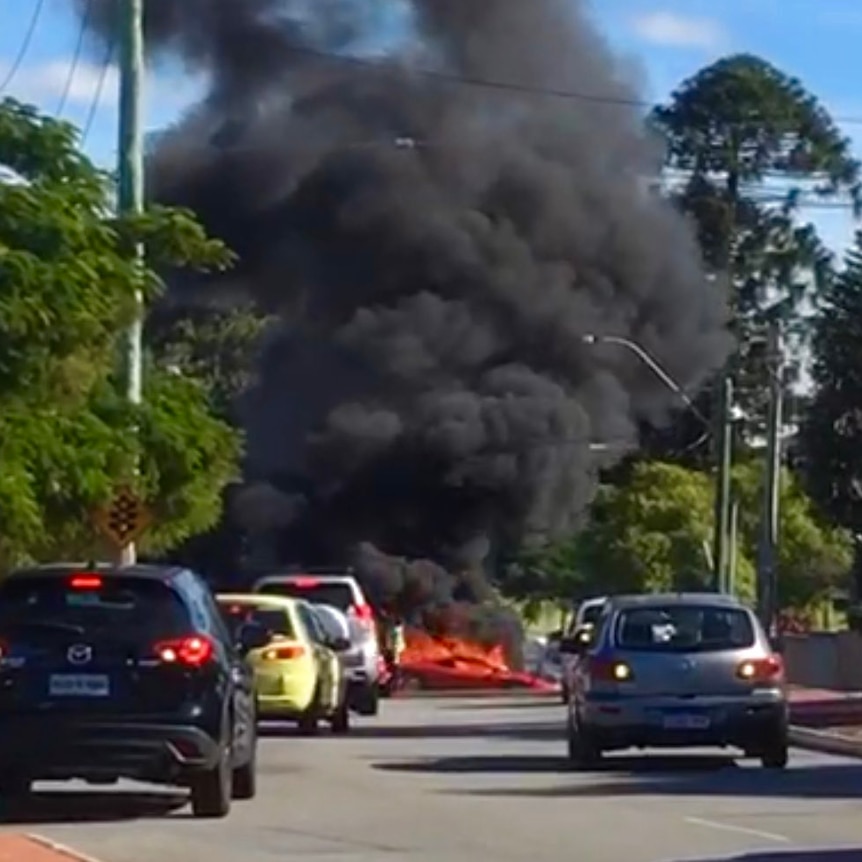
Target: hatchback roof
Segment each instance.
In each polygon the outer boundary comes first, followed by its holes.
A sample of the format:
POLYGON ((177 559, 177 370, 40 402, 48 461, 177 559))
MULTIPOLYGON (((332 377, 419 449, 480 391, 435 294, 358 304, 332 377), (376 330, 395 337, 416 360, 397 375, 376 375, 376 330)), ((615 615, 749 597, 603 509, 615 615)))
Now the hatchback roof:
POLYGON ((8 578, 28 578, 68 576, 76 574, 97 574, 104 577, 127 576, 160 580, 168 580, 185 570, 181 567, 169 565, 145 564, 137 564, 129 566, 118 566, 108 563, 90 563, 58 562, 17 569, 9 573, 8 578))
POLYGON ((703 592, 689 592, 621 595, 613 597, 608 600, 614 608, 623 609, 637 607, 649 607, 659 605, 688 605, 693 604, 723 607, 741 608, 745 606, 734 596, 722 593, 705 591, 703 592))

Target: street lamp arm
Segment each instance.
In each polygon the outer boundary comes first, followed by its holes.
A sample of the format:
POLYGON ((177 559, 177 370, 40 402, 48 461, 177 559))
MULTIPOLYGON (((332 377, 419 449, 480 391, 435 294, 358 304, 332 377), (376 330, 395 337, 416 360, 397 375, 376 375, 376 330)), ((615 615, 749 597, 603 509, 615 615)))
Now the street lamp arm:
POLYGON ((588 344, 594 344, 601 343, 621 346, 633 352, 670 390, 674 392, 689 409, 707 428, 711 427, 710 422, 697 407, 691 398, 680 385, 661 365, 654 357, 639 344, 629 339, 618 336, 588 334, 583 336, 583 341, 588 344))

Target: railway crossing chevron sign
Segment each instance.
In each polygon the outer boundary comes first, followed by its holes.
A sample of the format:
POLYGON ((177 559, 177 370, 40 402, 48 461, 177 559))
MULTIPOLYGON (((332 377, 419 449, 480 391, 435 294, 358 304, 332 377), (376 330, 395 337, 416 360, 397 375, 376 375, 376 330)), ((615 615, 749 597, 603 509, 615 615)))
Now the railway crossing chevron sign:
POLYGON ((117 489, 113 498, 106 506, 96 509, 94 513, 94 523, 101 534, 120 551, 136 541, 152 522, 152 516, 146 505, 129 486, 122 486, 117 489))

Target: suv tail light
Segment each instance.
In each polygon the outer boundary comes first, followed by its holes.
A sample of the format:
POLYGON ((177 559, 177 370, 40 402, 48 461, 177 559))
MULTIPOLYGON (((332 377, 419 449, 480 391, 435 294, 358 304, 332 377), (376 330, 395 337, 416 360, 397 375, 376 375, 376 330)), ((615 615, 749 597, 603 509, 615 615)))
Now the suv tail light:
POLYGON ((204 636, 193 636, 184 638, 160 642, 155 647, 156 654, 162 662, 169 664, 177 664, 189 667, 199 667, 210 661, 214 654, 214 647, 212 642, 204 636))
POLYGON ((103 585, 103 580, 101 576, 92 574, 78 574, 71 577, 70 582, 70 588, 77 590, 99 590, 103 585))
POLYGON ((590 678, 595 681, 613 683, 621 683, 633 681, 634 675, 632 670, 629 665, 624 662, 612 659, 600 658, 590 660, 589 667, 590 678))
POLYGON ((363 603, 352 605, 350 612, 356 619, 363 623, 370 624, 374 622, 374 616, 373 611, 370 605, 363 603))
POLYGON ((300 644, 284 644, 265 648, 262 654, 262 658, 267 661, 289 660, 302 657, 306 652, 305 647, 300 644))
POLYGON ((756 683, 778 682, 783 676, 784 668, 782 659, 775 654, 764 658, 743 661, 737 668, 737 676, 741 679, 756 683))

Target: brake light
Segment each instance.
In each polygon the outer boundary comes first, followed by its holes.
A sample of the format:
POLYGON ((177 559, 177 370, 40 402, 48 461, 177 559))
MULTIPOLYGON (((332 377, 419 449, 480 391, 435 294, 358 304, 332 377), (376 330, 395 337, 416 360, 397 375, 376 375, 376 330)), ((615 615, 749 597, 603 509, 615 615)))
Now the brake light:
POLYGON ((272 646, 265 649, 262 653, 262 658, 267 661, 289 660, 302 657, 306 652, 305 647, 300 644, 283 644, 285 645, 272 646))
POLYGON ((365 623, 370 623, 374 621, 374 616, 373 611, 370 605, 363 603, 351 606, 350 613, 358 620, 365 623))
POLYGON ((299 588, 304 589, 309 589, 317 587, 319 584, 319 579, 311 577, 298 577, 292 579, 292 583, 299 588))
POLYGON ((97 575, 85 574, 73 575, 70 581, 71 589, 86 590, 100 589, 103 584, 103 579, 97 575))
POLYGON ((618 683, 629 682, 633 680, 634 676, 633 672, 629 665, 624 662, 610 659, 594 659, 590 661, 589 670, 591 679, 596 681, 614 683, 618 683))
POLYGON ((201 636, 194 636, 185 638, 161 642, 155 646, 156 654, 161 661, 168 664, 178 664, 190 667, 199 667, 207 663, 214 656, 214 646, 208 638, 201 636))
POLYGON ((744 680, 757 683, 764 683, 776 681, 783 677, 784 670, 783 661, 779 656, 772 655, 765 658, 742 661, 737 669, 737 676, 744 680))

